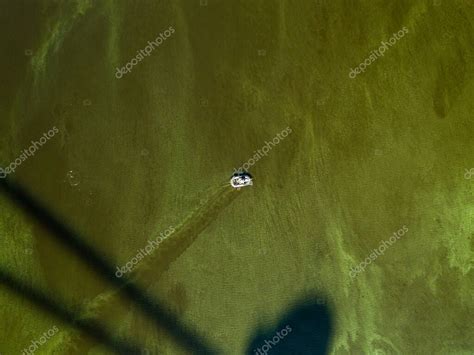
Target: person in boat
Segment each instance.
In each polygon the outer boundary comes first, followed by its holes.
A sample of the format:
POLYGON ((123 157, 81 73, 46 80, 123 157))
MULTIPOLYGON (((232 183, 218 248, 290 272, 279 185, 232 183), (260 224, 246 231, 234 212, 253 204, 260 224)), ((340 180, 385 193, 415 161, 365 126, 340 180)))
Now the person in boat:
POLYGON ((230 180, 230 183, 232 187, 239 189, 242 187, 249 186, 253 185, 253 179, 251 175, 249 173, 245 172, 240 172, 233 174, 233 175, 230 180))

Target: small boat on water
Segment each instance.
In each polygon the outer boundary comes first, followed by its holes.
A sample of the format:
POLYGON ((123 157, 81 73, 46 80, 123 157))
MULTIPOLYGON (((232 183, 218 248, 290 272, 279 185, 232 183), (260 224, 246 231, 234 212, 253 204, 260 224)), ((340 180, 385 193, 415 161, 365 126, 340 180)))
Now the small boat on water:
POLYGON ((253 179, 251 175, 249 173, 245 172, 238 172, 240 173, 236 173, 231 177, 230 182, 231 186, 237 189, 239 189, 242 187, 249 186, 253 185, 253 179))

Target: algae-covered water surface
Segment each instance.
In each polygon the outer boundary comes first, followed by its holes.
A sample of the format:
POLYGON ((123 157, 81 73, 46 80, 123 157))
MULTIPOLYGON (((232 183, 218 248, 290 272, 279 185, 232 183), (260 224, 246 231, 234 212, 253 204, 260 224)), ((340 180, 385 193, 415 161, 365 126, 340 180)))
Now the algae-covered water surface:
POLYGON ((0 25, 2 77, 0 88, 0 320, 0 354, 176 354, 199 353, 238 354, 474 354, 474 273, 474 158, 474 2, 469 0, 333 0, 96 0, 1 0, 0 25), (233 175, 247 178, 245 185, 236 189, 229 182, 233 175), (47 216, 53 216, 65 229, 62 235, 47 216), (27 207, 26 196, 40 205, 38 211, 27 207), (64 237, 78 241, 67 246, 64 237))

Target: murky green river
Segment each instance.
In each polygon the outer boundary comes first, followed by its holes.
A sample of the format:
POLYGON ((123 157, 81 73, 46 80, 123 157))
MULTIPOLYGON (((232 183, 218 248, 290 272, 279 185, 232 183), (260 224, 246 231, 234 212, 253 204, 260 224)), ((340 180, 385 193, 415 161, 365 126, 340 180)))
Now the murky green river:
MULTIPOLYGON (((463 0, 398 1, 292 0, 122 0, 2 0, 0 14, 0 60, 3 70, 0 88, 0 164, 3 174, 25 186, 63 220, 76 229, 116 267, 123 267, 170 226, 176 231, 140 259, 128 274, 183 322, 224 354, 266 353, 265 342, 288 324, 293 330, 267 353, 283 354, 315 354, 303 344, 327 340, 327 354, 469 354, 473 352, 474 170, 473 80, 474 38, 474 1, 463 0), (305 299, 331 315, 328 325, 305 326, 302 314, 284 318, 305 299), (227 183, 235 169, 244 166, 254 176, 253 186, 235 190, 227 183)), ((0 200, 0 266, 88 319, 99 319, 115 334, 135 340, 150 354, 180 354, 186 352, 162 329, 157 329, 73 254, 56 243, 47 230, 2 196, 0 200)), ((19 354, 44 336, 45 343, 32 348, 36 354, 109 354, 105 347, 0 286, 0 354, 19 354)))

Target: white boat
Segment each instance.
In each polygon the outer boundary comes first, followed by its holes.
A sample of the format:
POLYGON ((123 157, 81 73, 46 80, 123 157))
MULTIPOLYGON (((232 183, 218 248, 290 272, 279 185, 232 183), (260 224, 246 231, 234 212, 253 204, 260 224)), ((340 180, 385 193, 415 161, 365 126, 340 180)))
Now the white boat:
POLYGON ((231 186, 237 189, 239 189, 242 187, 249 186, 253 185, 252 177, 250 174, 246 173, 235 173, 230 180, 230 182, 231 186))

